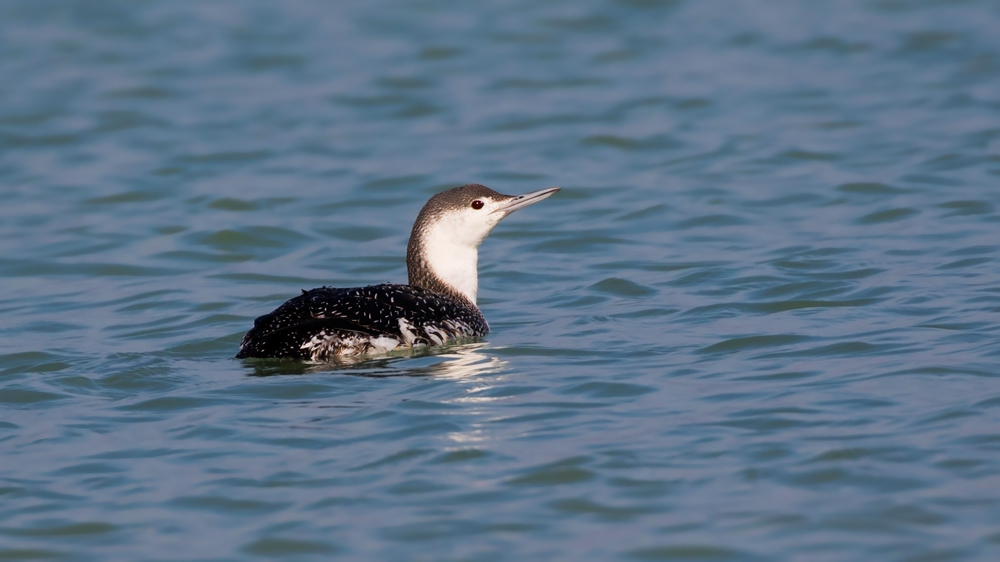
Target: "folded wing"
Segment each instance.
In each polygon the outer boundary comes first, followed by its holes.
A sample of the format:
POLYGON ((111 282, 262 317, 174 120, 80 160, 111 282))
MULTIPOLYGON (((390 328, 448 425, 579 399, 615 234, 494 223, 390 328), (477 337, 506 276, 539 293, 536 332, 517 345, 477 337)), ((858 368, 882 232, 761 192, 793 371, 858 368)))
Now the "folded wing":
POLYGON ((439 345, 450 339, 485 335, 489 329, 479 310, 454 301, 446 296, 409 285, 384 284, 357 288, 336 288, 324 287, 307 291, 283 304, 272 312, 256 319, 253 327, 243 339, 237 358, 273 357, 325 360, 340 356, 385 352, 400 347, 439 345))

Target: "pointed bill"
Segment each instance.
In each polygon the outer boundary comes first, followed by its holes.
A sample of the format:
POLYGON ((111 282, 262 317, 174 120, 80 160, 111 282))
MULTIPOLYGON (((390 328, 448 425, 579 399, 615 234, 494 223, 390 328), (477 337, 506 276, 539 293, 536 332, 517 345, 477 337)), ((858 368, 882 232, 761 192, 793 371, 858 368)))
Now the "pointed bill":
POLYGON ((501 212, 507 214, 538 202, 552 195, 560 190, 560 187, 553 187, 527 193, 515 197, 507 203, 493 211, 495 213, 501 212))

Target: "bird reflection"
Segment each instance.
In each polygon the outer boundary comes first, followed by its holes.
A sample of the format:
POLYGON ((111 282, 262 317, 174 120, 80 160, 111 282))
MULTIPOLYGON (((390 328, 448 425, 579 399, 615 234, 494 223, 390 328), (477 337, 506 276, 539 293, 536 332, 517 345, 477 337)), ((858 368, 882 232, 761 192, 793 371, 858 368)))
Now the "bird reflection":
POLYGON ((463 378, 500 372, 507 362, 487 354, 488 344, 484 341, 436 347, 411 349, 392 353, 375 358, 357 357, 340 358, 336 361, 318 363, 277 359, 251 360, 244 362, 252 369, 247 375, 258 377, 285 375, 301 375, 319 373, 332 373, 366 377, 414 377, 463 378))

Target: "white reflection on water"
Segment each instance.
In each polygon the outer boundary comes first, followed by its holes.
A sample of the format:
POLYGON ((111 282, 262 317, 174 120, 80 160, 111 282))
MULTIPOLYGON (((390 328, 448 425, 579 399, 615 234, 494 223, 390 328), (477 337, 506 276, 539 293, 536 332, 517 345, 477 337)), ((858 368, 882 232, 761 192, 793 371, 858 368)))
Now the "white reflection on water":
POLYGON ((484 352, 489 349, 489 344, 485 342, 477 342, 452 349, 450 353, 436 356, 447 360, 432 366, 433 376, 456 379, 463 379, 501 372, 507 366, 507 361, 503 361, 484 352))

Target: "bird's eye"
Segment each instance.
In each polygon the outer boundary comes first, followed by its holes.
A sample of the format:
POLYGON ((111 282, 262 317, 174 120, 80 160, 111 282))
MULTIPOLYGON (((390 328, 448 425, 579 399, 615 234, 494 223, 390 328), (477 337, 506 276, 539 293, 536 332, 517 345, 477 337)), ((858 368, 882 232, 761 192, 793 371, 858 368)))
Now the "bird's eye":
POLYGON ((484 202, 480 200, 475 200, 471 203, 471 207, 476 210, 482 209, 484 206, 484 202))

